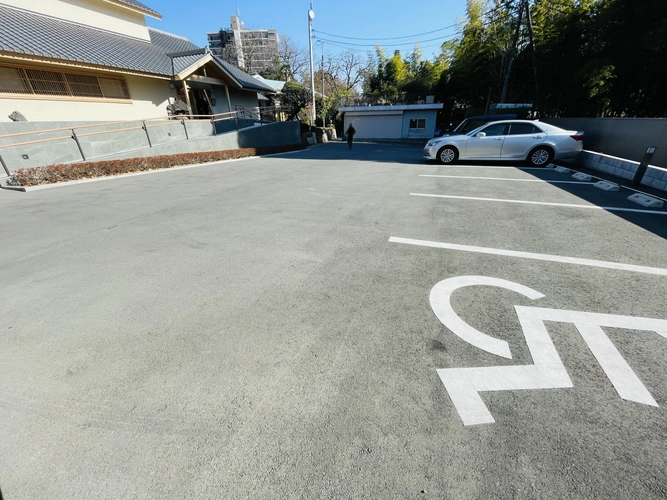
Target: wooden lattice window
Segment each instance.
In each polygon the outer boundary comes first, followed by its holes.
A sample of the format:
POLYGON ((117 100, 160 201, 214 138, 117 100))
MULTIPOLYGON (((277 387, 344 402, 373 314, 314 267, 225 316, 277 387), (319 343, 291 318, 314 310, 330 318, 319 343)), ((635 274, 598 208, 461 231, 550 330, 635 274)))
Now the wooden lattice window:
POLYGON ((77 96, 97 98, 103 98, 104 96, 101 90, 97 77, 85 75, 73 74, 65 74, 66 78, 73 95, 77 96))
POLYGON ((65 73, 33 68, 23 68, 8 66, 0 66, 0 93, 42 95, 51 96, 77 97, 103 99, 116 99, 127 100, 131 99, 125 80, 120 78, 111 78, 73 73, 65 73))
POLYGON ((71 95, 62 73, 41 70, 27 69, 25 71, 35 94, 64 96, 71 95))
POLYGON ((22 69, 18 68, 0 66, 0 93, 8 93, 29 94, 33 93, 22 69))

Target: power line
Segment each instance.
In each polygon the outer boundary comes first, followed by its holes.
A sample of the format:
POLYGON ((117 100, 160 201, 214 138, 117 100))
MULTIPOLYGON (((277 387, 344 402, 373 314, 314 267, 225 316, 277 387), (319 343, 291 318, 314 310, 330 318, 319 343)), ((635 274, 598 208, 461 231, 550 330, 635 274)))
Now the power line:
MULTIPOLYGON (((329 34, 318 30, 313 30, 314 32, 340 38, 355 40, 389 40, 389 43, 355 43, 342 40, 333 40, 316 36, 313 38, 332 44, 336 43, 346 45, 340 48, 363 47, 374 47, 378 45, 385 46, 404 46, 424 43, 442 40, 442 42, 448 41, 454 39, 459 35, 463 34, 464 27, 459 27, 456 32, 425 40, 416 40, 398 43, 391 43, 392 40, 396 40, 410 38, 418 35, 413 35, 405 37, 387 38, 359 38, 342 36, 329 34)), ((476 28, 485 28, 495 23, 495 19, 488 19, 480 23, 476 28)), ((445 28, 424 33, 424 34, 436 32, 459 26, 457 25, 452 25, 445 28)), ((499 8, 489 10, 485 14, 499 10, 499 8)))
MULTIPOLYGON (((401 37, 387 38, 366 38, 348 37, 340 35, 335 35, 316 30, 312 31, 330 36, 352 40, 389 40, 390 42, 385 44, 377 43, 367 43, 369 44, 347 42, 343 40, 333 40, 316 36, 312 38, 325 42, 330 46, 357 52, 367 52, 371 49, 355 48, 356 47, 375 47, 379 45, 384 48, 396 46, 411 46, 419 44, 422 49, 441 46, 445 42, 457 39, 458 36, 463 35, 465 25, 458 24, 419 34, 401 37), (459 28, 455 33, 425 40, 417 40, 400 43, 391 43, 392 40, 404 39, 446 30, 455 27, 459 28), (426 45, 422 45, 423 43, 437 41, 438 43, 426 45)), ((513 14, 518 8, 508 10, 507 6, 501 5, 483 12, 480 17, 485 17, 498 11, 504 9, 506 14, 513 14)), ((494 18, 482 20, 482 21, 476 28, 486 28, 497 22, 494 18)))
MULTIPOLYGON (((359 53, 364 53, 373 52, 373 50, 369 48, 368 49, 349 47, 351 46, 343 46, 333 42, 327 42, 327 46, 332 46, 337 48, 351 51, 359 53)), ((426 49, 436 47, 440 47, 443 43, 437 43, 433 44, 423 45, 419 44, 421 49, 426 49)), ((317 40, 322 40, 321 38, 317 40)))
MULTIPOLYGON (((389 44, 395 46, 410 45, 418 44, 440 40, 445 41, 452 38, 452 35, 445 35, 445 36, 424 40, 418 40, 410 42, 399 43, 389 44)), ((336 40, 331 40, 319 37, 313 37, 321 41, 332 43, 336 43, 353 46, 366 47, 374 47, 381 44, 374 43, 368 44, 364 44, 354 43, 336 40)))
POLYGON ((430 34, 449 29, 459 27, 455 24, 446 27, 434 30, 427 32, 404 36, 397 37, 379 38, 373 38, 351 37, 340 35, 328 33, 318 30, 313 30, 314 32, 323 34, 323 35, 352 40, 363 40, 367 41, 374 40, 396 40, 416 37, 430 34))

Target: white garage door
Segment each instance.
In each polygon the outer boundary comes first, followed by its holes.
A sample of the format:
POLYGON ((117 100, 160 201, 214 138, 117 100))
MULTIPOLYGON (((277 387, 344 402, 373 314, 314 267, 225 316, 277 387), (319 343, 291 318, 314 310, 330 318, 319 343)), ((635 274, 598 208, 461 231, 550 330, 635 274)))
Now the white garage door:
POLYGON ((400 138, 402 131, 402 114, 366 115, 352 115, 348 113, 346 123, 352 122, 356 131, 355 137, 362 138, 400 138))

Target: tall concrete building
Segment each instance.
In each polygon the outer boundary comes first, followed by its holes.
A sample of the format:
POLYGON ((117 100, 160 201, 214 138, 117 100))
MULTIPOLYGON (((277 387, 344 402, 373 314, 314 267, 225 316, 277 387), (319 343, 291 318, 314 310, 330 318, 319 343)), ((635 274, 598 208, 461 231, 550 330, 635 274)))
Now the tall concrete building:
POLYGON ((237 16, 230 16, 230 28, 208 33, 208 43, 210 51, 250 73, 255 73, 272 66, 279 55, 279 42, 276 30, 255 30, 245 29, 237 16))

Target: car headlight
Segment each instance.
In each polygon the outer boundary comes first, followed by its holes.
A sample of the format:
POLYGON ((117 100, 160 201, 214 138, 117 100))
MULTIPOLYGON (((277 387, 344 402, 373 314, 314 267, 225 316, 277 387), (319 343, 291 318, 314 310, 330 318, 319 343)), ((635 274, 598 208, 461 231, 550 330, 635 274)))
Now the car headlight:
POLYGON ((440 141, 436 140, 432 140, 428 142, 427 141, 426 147, 431 147, 436 145, 439 144, 440 141))

